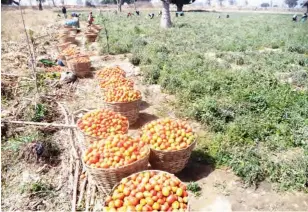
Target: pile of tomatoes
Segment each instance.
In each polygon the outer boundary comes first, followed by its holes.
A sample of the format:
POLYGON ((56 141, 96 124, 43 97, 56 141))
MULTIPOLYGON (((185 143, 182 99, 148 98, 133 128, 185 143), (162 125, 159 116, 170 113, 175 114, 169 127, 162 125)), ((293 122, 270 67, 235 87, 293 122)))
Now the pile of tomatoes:
POLYGON ((126 102, 130 102, 135 101, 141 98, 141 92, 137 90, 135 90, 129 87, 121 87, 119 88, 109 89, 104 93, 103 97, 105 102, 110 102, 108 103, 115 102, 119 102, 123 103, 126 102))
POLYGON ((127 135, 121 135, 117 135, 109 136, 105 139, 100 141, 95 142, 88 147, 83 158, 84 162, 88 165, 95 168, 116 168, 131 164, 138 160, 146 157, 149 153, 149 149, 144 142, 140 141, 140 139, 133 138, 127 135))
POLYGON ((69 47, 65 49, 64 49, 61 54, 65 56, 71 56, 75 55, 79 53, 79 50, 77 48, 73 47, 69 47))
POLYGON ((111 77, 100 81, 100 87, 104 89, 115 88, 124 87, 128 87, 133 88, 134 86, 134 82, 131 80, 127 79, 122 76, 116 75, 112 76, 111 77))
POLYGON ((127 178, 122 179, 120 183, 114 190, 111 195, 106 198, 105 203, 104 211, 108 212, 123 211, 171 211, 187 211, 188 207, 188 194, 186 186, 178 179, 173 175, 164 172, 156 171, 146 171, 134 174, 127 178))
POLYGON ((175 120, 168 118, 163 118, 165 119, 160 119, 149 123, 142 127, 141 132, 141 140, 151 145, 151 148, 156 150, 171 151, 179 150, 184 149, 191 145, 194 141, 195 137, 191 127, 184 121, 179 120, 175 120))
POLYGON ((122 70, 119 66, 115 66, 117 67, 105 68, 101 70, 97 71, 96 76, 101 79, 107 79, 113 76, 124 77, 126 76, 126 74, 124 70, 122 70))
POLYGON ((97 138, 105 138, 109 136, 110 135, 122 134, 126 134, 129 126, 127 118, 117 113, 110 110, 100 109, 88 113, 84 115, 81 119, 78 120, 77 125, 81 131, 85 133, 85 135, 86 135, 97 138))

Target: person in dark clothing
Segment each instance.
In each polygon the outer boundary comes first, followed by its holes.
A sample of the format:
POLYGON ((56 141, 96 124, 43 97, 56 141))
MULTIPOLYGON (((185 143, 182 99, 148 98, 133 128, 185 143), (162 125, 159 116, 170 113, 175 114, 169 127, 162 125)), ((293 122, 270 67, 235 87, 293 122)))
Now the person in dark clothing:
POLYGON ((55 61, 56 64, 63 67, 64 66, 65 66, 63 62, 61 60, 57 59, 55 61))
POLYGON ((63 6, 62 11, 63 14, 66 20, 67 17, 67 13, 66 8, 67 7, 63 6))
POLYGON ((140 14, 140 12, 139 11, 135 11, 136 15, 139 16, 140 14))
POLYGON ((154 18, 154 13, 151 13, 147 15, 151 18, 149 19, 152 19, 154 18))
POLYGON ((305 22, 307 19, 307 13, 304 13, 304 14, 301 19, 301 22, 305 22))
POLYGON ((297 15, 294 15, 292 18, 293 23, 294 22, 297 22, 297 15))

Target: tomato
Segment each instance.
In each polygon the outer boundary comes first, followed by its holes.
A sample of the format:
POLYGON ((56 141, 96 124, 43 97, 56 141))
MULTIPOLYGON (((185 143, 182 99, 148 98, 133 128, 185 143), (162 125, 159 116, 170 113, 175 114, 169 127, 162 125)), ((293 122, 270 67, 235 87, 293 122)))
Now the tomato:
POLYGON ((177 197, 176 199, 175 195, 172 195, 168 196, 166 200, 170 206, 175 200, 176 202, 177 197))
POLYGON ((181 204, 177 201, 174 201, 172 204, 172 208, 175 209, 179 209, 180 205, 181 204))
POLYGON ((167 196, 165 197, 169 196, 170 192, 170 191, 167 187, 163 187, 162 190, 162 192, 163 196, 167 196))
POLYGON ((130 197, 129 199, 129 203, 134 206, 136 206, 138 203, 139 201, 140 200, 134 197, 130 197))
POLYGON ((160 210, 160 206, 161 207, 159 203, 155 202, 152 206, 153 209, 156 210, 160 210))

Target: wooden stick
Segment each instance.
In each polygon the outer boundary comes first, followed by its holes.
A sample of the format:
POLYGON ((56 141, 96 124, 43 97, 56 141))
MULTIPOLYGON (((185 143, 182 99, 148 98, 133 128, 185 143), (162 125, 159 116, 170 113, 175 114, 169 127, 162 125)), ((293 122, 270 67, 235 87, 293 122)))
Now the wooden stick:
MULTIPOLYGON (((79 159, 79 157, 74 144, 73 138, 73 134, 72 129, 69 129, 69 139, 70 143, 73 153, 73 155, 75 159, 79 159)), ((66 125, 67 124, 69 123, 69 120, 67 112, 65 108, 61 103, 57 102, 62 111, 63 115, 64 113, 66 125)))
POLYGON ((87 186, 86 201, 86 207, 85 211, 88 212, 89 210, 90 199, 91 187, 91 181, 89 181, 87 186))
POLYGON ((92 185, 92 189, 91 196, 90 200, 91 198, 90 205, 91 207, 94 206, 95 199, 96 187, 93 183, 92 185))
POLYGON ((33 76, 35 80, 35 89, 36 91, 35 98, 34 102, 36 107, 36 102, 39 94, 38 93, 38 85, 36 69, 35 60, 35 53, 33 44, 32 42, 33 51, 32 53, 29 39, 29 36, 27 32, 25 23, 23 15, 22 10, 20 3, 21 0, 19 0, 19 8, 21 15, 22 22, 23 24, 24 30, 26 37, 27 44, 29 49, 29 53, 31 58, 32 72, 33 76))
POLYGON ((88 178, 87 180, 87 176, 86 176, 81 185, 79 199, 78 198, 77 208, 79 208, 83 199, 84 193, 85 193, 85 189, 87 184, 88 178))
POLYGON ((74 182, 73 193, 72 208, 72 212, 75 212, 76 210, 77 193, 77 189, 79 176, 79 171, 80 161, 78 158, 76 161, 75 167, 74 182))
POLYGON ((62 124, 54 123, 46 123, 38 122, 22 121, 6 120, 2 120, 2 122, 7 123, 18 124, 29 125, 46 126, 60 127, 67 128, 77 128, 77 126, 75 125, 62 124))

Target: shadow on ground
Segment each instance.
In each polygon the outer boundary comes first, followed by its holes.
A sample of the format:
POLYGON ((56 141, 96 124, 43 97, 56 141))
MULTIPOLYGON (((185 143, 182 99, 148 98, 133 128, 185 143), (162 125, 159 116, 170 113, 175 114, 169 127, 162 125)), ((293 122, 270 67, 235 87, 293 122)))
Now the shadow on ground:
POLYGON ((197 181, 208 176, 211 172, 213 172, 215 168, 214 165, 214 159, 211 157, 206 153, 200 150, 194 150, 188 163, 186 166, 180 173, 176 174, 182 181, 186 182, 197 181))
POLYGON ((140 108, 140 110, 144 110, 150 107, 152 105, 149 104, 145 101, 141 101, 140 108))
POLYGON ((130 125, 130 129, 139 129, 147 123, 152 121, 158 119, 158 117, 154 115, 142 112, 143 113, 139 113, 139 117, 136 123, 134 123, 131 127, 130 125))

